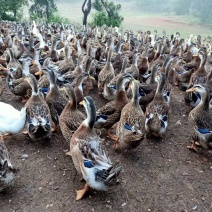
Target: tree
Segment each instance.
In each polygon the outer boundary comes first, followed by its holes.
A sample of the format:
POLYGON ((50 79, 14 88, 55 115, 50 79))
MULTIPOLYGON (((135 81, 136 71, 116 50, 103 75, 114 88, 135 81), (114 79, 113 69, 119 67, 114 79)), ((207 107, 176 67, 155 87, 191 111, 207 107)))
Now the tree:
POLYGON ((119 13, 121 9, 121 5, 119 4, 115 5, 113 1, 108 2, 107 0, 95 0, 93 4, 92 3, 93 8, 97 11, 94 15, 93 21, 95 26, 101 26, 105 24, 108 26, 112 26, 115 27, 115 26, 119 27, 124 19, 119 13))
POLYGON ((91 10, 91 0, 88 0, 87 7, 85 9, 85 5, 87 1, 87 0, 84 0, 84 2, 82 6, 82 11, 84 15, 83 22, 83 26, 86 26, 87 24, 87 18, 91 10))
POLYGON ((33 2, 29 10, 31 19, 43 18, 44 17, 46 18, 48 22, 49 22, 52 15, 57 11, 57 7, 53 0, 32 0, 33 2))
POLYGON ((17 15, 19 11, 21 11, 24 5, 28 5, 28 0, 20 0, 16 1, 12 0, 0 0, 0 15, 1 19, 6 19, 17 20, 17 15), (13 15, 12 17, 10 14, 11 12, 13 15))

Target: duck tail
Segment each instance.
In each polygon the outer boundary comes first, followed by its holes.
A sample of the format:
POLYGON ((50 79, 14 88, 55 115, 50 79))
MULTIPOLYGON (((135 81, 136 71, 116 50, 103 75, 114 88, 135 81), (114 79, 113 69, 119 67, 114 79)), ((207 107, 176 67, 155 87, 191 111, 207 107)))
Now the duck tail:
POLYGON ((117 163, 117 164, 114 165, 110 167, 107 171, 108 171, 108 175, 106 179, 105 180, 105 184, 108 185, 114 184, 116 182, 117 178, 122 170, 122 166, 121 165, 117 163))

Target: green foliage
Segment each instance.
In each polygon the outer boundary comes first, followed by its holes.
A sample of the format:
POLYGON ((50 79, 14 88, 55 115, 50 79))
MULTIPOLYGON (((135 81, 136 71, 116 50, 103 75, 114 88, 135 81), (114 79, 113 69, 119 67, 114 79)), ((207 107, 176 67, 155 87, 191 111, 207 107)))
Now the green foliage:
POLYGON ((70 23, 69 19, 65 18, 61 16, 57 13, 55 13, 51 15, 49 19, 49 22, 60 23, 58 22, 65 24, 69 24, 70 23))
POLYGON ((35 20, 37 19, 46 18, 49 23, 50 20, 50 16, 51 18, 56 11, 57 13, 57 7, 53 0, 32 0, 33 2, 29 10, 30 14, 30 19, 35 20))
POLYGON ((20 20, 21 16, 22 18, 23 12, 21 15, 21 13, 23 6, 28 5, 28 0, 0 0, 0 19, 7 20, 15 21, 16 20, 20 20))
POLYGON ((121 9, 121 5, 119 4, 115 5, 114 2, 111 1, 111 2, 100 0, 95 0, 92 5, 92 6, 96 11, 96 12, 93 16, 93 24, 96 26, 100 26, 104 25, 111 26, 115 27, 115 26, 119 27, 124 19, 123 17, 119 15, 119 13, 121 9))

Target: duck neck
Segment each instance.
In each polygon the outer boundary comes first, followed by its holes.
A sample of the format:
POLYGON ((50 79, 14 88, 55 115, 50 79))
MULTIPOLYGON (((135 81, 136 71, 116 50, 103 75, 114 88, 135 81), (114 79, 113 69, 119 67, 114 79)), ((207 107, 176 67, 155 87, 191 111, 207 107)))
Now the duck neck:
POLYGON ((157 88, 155 96, 156 96, 159 97, 157 96, 162 96, 162 92, 166 81, 166 79, 165 75, 160 76, 162 77, 160 80, 160 81, 157 88))
POLYGON ((44 48, 45 44, 45 43, 41 34, 39 32, 38 36, 40 43, 39 48, 42 49, 44 48))
POLYGON ((34 58, 32 58, 36 61, 39 61, 40 52, 39 51, 35 51, 34 58))
POLYGON ((138 58, 137 53, 136 53, 133 58, 133 60, 132 64, 136 67, 138 67, 137 60, 138 62, 138 58))
POLYGON ((138 86, 136 85, 134 85, 132 91, 133 95, 132 99, 132 103, 136 106, 140 105, 139 104, 139 100, 138 96, 139 98, 138 91, 138 86))
POLYGON ((121 73, 125 73, 126 71, 127 63, 127 59, 125 58, 122 65, 121 73))
POLYGON ((93 104, 88 107, 90 108, 86 108, 86 111, 87 117, 83 122, 86 127, 90 129, 93 129, 96 119, 96 109, 94 105, 93 104))
POLYGON ((204 54, 201 59, 200 66, 201 69, 203 69, 205 65, 207 59, 207 55, 205 54, 204 54))
POLYGON ((28 76, 29 74, 29 67, 31 63, 30 61, 30 63, 25 61, 23 61, 22 66, 22 71, 24 75, 24 76, 28 76))
POLYGON ((157 67, 153 67, 150 79, 150 84, 154 84, 155 83, 155 79, 157 71, 157 67))
POLYGON ((39 96, 38 88, 37 84, 36 79, 33 78, 32 81, 32 85, 31 83, 32 89, 32 96, 39 96))
POLYGON ((201 95, 201 99, 199 104, 196 106, 196 110, 207 110, 205 111, 209 110, 210 96, 209 92, 207 90, 207 92, 201 95))
POLYGON ((66 59, 70 59, 71 57, 71 53, 70 48, 71 47, 67 46, 65 48, 65 57, 66 59))
POLYGON ((125 90, 125 86, 126 82, 127 81, 123 80, 119 83, 117 83, 117 100, 119 101, 120 100, 127 99, 126 93, 125 90))
POLYGON ((106 66, 108 69, 111 65, 111 61, 112 51, 108 51, 107 62, 106 61, 106 66))
POLYGON ((83 91, 82 84, 84 80, 83 76, 81 74, 77 79, 76 81, 75 88, 78 88, 82 93, 83 91))
POLYGON ((10 50, 9 49, 9 54, 10 62, 14 62, 15 59, 14 56, 13 52, 10 50))
POLYGON ((76 110, 77 108, 77 104, 76 95, 73 89, 71 89, 69 97, 69 101, 68 104, 69 106, 72 110, 76 110))

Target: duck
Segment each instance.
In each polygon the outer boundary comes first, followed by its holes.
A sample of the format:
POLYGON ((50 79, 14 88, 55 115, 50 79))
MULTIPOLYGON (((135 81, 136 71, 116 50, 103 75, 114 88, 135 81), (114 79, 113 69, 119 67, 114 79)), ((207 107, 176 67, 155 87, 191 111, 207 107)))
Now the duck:
POLYGON ((47 76, 50 83, 50 88, 46 96, 46 103, 48 104, 50 111, 52 120, 54 123, 54 127, 52 130, 52 132, 56 132, 59 124, 59 117, 65 107, 67 103, 67 100, 64 94, 61 92, 56 83, 57 78, 56 75, 53 70, 49 69, 46 67, 47 68, 43 68, 43 71, 47 76))
MULTIPOLYGON (((72 50, 69 45, 70 44, 66 44, 65 49, 65 56, 64 60, 60 61, 59 60, 58 70, 63 76, 65 73, 69 73, 70 71, 70 73, 75 69, 75 65, 71 56, 72 52, 72 50)), ((81 60, 77 63, 81 63, 82 59, 82 57, 81 59, 79 54, 78 60, 79 59, 81 60)))
POLYGON ((69 70, 69 71, 62 75, 64 79, 68 80, 70 83, 74 81, 73 80, 81 74, 82 74, 83 70, 84 55, 79 55, 78 59, 77 64, 74 70, 72 71, 69 70))
POLYGON ((125 105, 122 110, 119 122, 117 124, 116 131, 115 144, 114 148, 117 149, 129 149, 136 148, 141 142, 144 139, 145 135, 142 131, 143 131, 144 121, 145 123, 145 118, 144 113, 139 103, 139 82, 133 78, 130 84, 130 88, 132 89, 133 96, 130 102, 125 105))
POLYGON ((138 63, 139 75, 139 81, 142 82, 143 82, 143 78, 142 76, 146 74, 149 69, 148 55, 149 51, 149 44, 146 44, 145 48, 141 55, 140 56, 138 63))
POLYGON ((76 83, 74 89, 76 94, 77 104, 83 100, 84 95, 83 86, 83 82, 87 80, 87 79, 91 79, 94 80, 96 79, 89 74, 90 73, 84 72, 76 78, 76 83))
POLYGON ((20 96, 22 98, 22 102, 24 103, 30 98, 31 94, 31 87, 29 83, 25 80, 29 73, 29 67, 31 63, 32 59, 30 57, 26 56, 25 59, 23 56, 22 59, 22 77, 18 79, 13 79, 13 73, 11 72, 9 72, 10 77, 9 75, 7 78, 7 82, 10 89, 12 93, 16 95, 16 96, 20 96))
POLYGON ((151 103, 147 106, 145 116, 145 130, 147 134, 148 135, 152 135, 156 137, 161 138, 164 136, 167 131, 168 124, 169 120, 170 111, 170 107, 163 95, 163 89, 165 85, 166 81, 166 77, 165 73, 160 72, 160 79, 157 88, 154 98, 151 103))
POLYGON ((161 65, 155 65, 152 69, 149 83, 147 84, 141 83, 139 87, 139 93, 143 94, 144 92, 144 96, 142 95, 141 94, 142 98, 139 98, 139 104, 145 107, 143 108, 147 108, 146 107, 153 99, 154 98, 157 87, 157 83, 156 78, 157 73, 161 67, 159 66, 161 65))
POLYGON ((121 113, 122 108, 128 103, 128 99, 125 90, 126 83, 130 82, 131 78, 132 80, 132 75, 131 75, 127 73, 122 74, 117 81, 117 90, 116 99, 107 103, 107 104, 102 107, 98 109, 97 114, 97 118, 98 118, 95 124, 95 128, 99 129, 100 128, 104 128, 108 131, 106 131, 108 137, 110 137, 112 136, 110 132, 109 133, 109 128, 111 128, 115 123, 119 121, 121 113), (101 119, 102 117, 103 119, 103 120, 101 119))
POLYGON ((0 140, 0 192, 2 192, 3 191, 14 183, 14 175, 15 171, 16 171, 11 162, 11 161, 8 150, 7 149, 5 143, 0 140))
POLYGON ((200 94, 201 98, 200 102, 197 106, 193 108, 189 114, 189 120, 191 124, 194 129, 194 133, 192 136, 193 141, 191 146, 188 146, 188 148, 197 152, 198 152, 197 148, 196 147, 197 144, 201 146, 203 149, 207 150, 212 149, 212 109, 211 111, 209 107, 210 101, 210 93, 208 89, 208 88, 203 85, 199 84, 197 84, 185 91, 188 93, 192 92, 196 92, 200 94))
POLYGON ((208 74, 205 68, 205 64, 207 59, 207 53, 203 52, 204 51, 199 51, 198 56, 199 56, 201 61, 199 67, 191 76, 190 80, 189 85, 200 84, 204 84, 206 82, 207 78, 207 74, 208 74))
POLYGON ((110 160, 101 144, 100 138, 95 131, 94 126, 96 119, 96 108, 93 100, 90 96, 86 96, 80 104, 84 106, 86 111, 87 117, 81 124, 77 130, 73 134, 70 141, 70 152, 68 153, 72 158, 74 165, 76 169, 82 176, 86 183, 83 189, 75 191, 77 192, 76 200, 82 199, 87 191, 88 191, 90 187, 96 190, 101 191, 107 191, 109 187, 113 185, 117 181, 117 177, 118 177, 122 169, 121 165, 119 163, 113 164, 110 160))
POLYGON ((32 62, 32 65, 30 67, 30 74, 31 74, 35 75, 36 73, 41 71, 42 70, 41 65, 39 60, 40 58, 41 49, 39 48, 35 48, 34 50, 34 54, 32 62))
POLYGON ((103 94, 104 98, 110 100, 114 100, 116 98, 117 88, 117 81, 121 75, 124 75, 122 74, 126 73, 126 69, 128 60, 129 59, 125 57, 123 60, 122 67, 122 68, 119 74, 114 77, 110 82, 106 83, 105 82, 105 86, 108 86, 106 87, 108 88, 104 89, 104 93, 103 94))
POLYGON ((135 52, 133 56, 132 65, 131 63, 130 67, 126 68, 126 72, 131 74, 132 75, 134 79, 138 79, 139 77, 138 61, 139 54, 137 53, 139 52, 135 52))
MULTIPOLYGON (((201 61, 199 68, 191 75, 188 87, 188 89, 192 88, 195 84, 200 84, 204 85, 207 79, 208 75, 208 74, 205 68, 205 64, 207 59, 207 54, 205 52, 201 51, 199 51, 198 56, 200 57, 201 61)), ((186 92, 184 96, 184 99, 187 105, 191 105, 189 106, 194 107, 199 104, 200 100, 200 94, 196 93, 196 92, 194 93, 190 92, 186 92)))
POLYGON ((3 142, 3 139, 4 135, 10 134, 14 134, 18 133, 24 128, 26 120, 26 107, 23 107, 20 111, 15 108, 9 104, 2 102, 0 102, 0 109, 1 107, 0 114, 0 134, 2 142, 3 142))
POLYGON ((76 95, 74 89, 71 85, 67 83, 62 88, 66 93, 68 96, 68 101, 59 118, 59 122, 60 128, 62 132, 63 136, 68 143, 69 143, 73 133, 75 132, 86 117, 85 116, 82 112, 78 110, 77 106, 77 102, 76 95))
POLYGON ((188 83, 191 75, 192 75, 194 71, 193 67, 192 69, 187 69, 182 65, 186 63, 185 62, 182 57, 176 57, 173 59, 172 68, 174 72, 174 75, 172 85, 178 85, 179 87, 184 83, 188 83))
MULTIPOLYGON (((98 89, 100 97, 104 92, 105 94, 108 93, 104 90, 107 89, 107 83, 109 83, 115 76, 114 69, 111 62, 112 50, 113 49, 109 49, 107 59, 107 61, 103 69, 99 72, 98 79, 98 89)), ((107 97, 106 94, 105 96, 107 97)))
POLYGON ((174 73, 172 72, 171 74, 170 70, 171 72, 171 65, 173 60, 173 56, 171 55, 167 57, 164 62, 162 67, 161 68, 160 72, 161 72, 165 73, 166 77, 166 81, 163 89, 163 95, 168 104, 170 104, 171 98, 172 85, 170 84, 169 79, 172 78, 174 73))
POLYGON ((19 61, 14 57, 14 53, 13 53, 12 49, 7 49, 6 51, 9 56, 10 60, 9 58, 9 63, 7 65, 7 70, 13 73, 13 77, 16 79, 20 78, 22 75, 21 69, 21 65, 19 61))
POLYGON ((26 80, 28 81, 32 88, 32 94, 31 96, 26 103, 25 106, 27 108, 26 125, 27 131, 24 132, 24 134, 28 134, 31 139, 34 140, 40 140, 46 138, 51 138, 52 134, 51 128, 52 124, 50 110, 46 102, 40 94, 38 88, 36 79, 34 75, 30 74, 29 74, 26 80))

